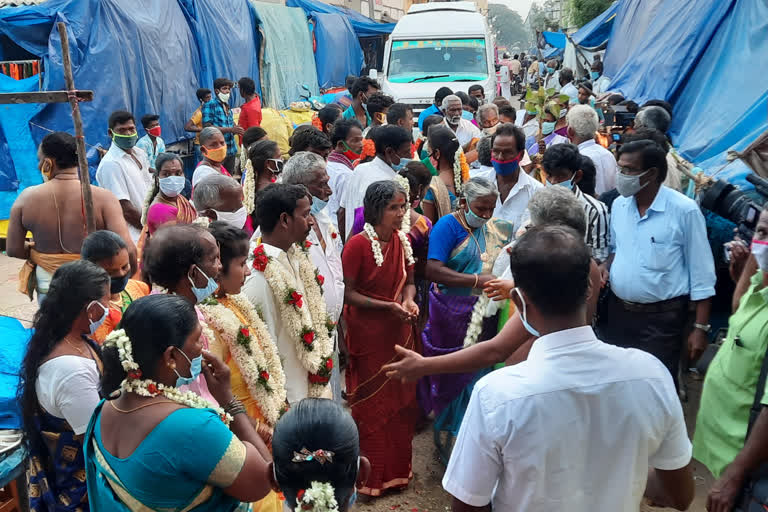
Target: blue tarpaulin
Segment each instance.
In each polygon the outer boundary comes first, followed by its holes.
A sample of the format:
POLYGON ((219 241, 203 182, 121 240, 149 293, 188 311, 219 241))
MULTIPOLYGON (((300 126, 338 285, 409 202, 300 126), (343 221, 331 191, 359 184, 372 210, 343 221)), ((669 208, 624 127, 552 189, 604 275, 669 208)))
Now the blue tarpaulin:
POLYGON ((347 18, 339 14, 322 14, 318 13, 311 16, 316 25, 314 30, 317 47, 315 54, 315 59, 319 88, 326 89, 336 86, 344 86, 347 75, 359 75, 364 63, 363 53, 358 40, 350 23, 347 18))
POLYGON ((578 31, 571 35, 571 39, 574 44, 587 48, 595 48, 601 46, 609 40, 616 15, 620 4, 619 0, 616 0, 611 6, 598 16, 580 28, 578 31))
POLYGON ((546 42, 551 46, 555 48, 564 49, 566 44, 566 37, 564 33, 560 32, 555 32, 543 31, 542 34, 546 42))
POLYGON ((0 429, 18 429, 22 427, 21 409, 17 396, 17 391, 20 378, 20 371, 32 330, 24 328, 22 324, 17 319, 4 316, 0 316, 0 331, 3 341, 0 345, 0 429))
POLYGON ((312 15, 317 13, 334 14, 340 14, 346 17, 349 21, 355 32, 358 37, 363 37, 390 34, 394 29, 395 23, 379 23, 353 10, 324 3, 318 0, 286 0, 286 6, 291 7, 299 7, 303 9, 307 15, 312 15))

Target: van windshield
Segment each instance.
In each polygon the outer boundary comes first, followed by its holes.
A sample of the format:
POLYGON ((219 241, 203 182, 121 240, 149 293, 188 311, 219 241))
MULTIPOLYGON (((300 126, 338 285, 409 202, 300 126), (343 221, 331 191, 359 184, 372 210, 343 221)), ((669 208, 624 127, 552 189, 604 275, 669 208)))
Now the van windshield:
POLYGON ((388 78, 391 82, 400 83, 407 83, 413 81, 425 82, 436 81, 444 82, 459 81, 480 81, 488 78, 488 69, 486 55, 486 41, 482 38, 472 39, 407 40, 393 41, 388 69, 388 78))

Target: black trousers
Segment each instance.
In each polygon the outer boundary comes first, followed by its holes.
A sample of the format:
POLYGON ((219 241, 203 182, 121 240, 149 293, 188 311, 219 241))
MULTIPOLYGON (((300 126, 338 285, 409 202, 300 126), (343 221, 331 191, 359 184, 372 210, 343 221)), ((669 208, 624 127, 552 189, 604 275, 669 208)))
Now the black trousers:
POLYGON ((688 314, 688 297, 682 297, 666 302, 663 311, 653 312, 632 310, 610 291, 601 306, 597 326, 597 337, 607 343, 622 347, 639 349, 655 355, 669 369, 677 389, 678 382, 678 372, 682 349, 682 341, 685 333, 688 314))

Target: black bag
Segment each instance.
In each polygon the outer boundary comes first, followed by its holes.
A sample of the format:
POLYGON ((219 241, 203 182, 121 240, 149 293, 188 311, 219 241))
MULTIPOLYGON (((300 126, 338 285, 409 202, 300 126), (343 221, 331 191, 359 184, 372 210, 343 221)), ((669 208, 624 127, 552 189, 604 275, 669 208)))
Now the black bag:
MULTIPOLYGON (((741 495, 737 500, 736 505, 733 510, 735 512, 765 512, 768 508, 768 462, 764 462, 749 476, 743 490, 741 495)), ((753 426, 763 407, 761 402, 768 372, 768 350, 763 360, 753 403, 750 413, 747 434, 745 441, 749 436, 753 426)))

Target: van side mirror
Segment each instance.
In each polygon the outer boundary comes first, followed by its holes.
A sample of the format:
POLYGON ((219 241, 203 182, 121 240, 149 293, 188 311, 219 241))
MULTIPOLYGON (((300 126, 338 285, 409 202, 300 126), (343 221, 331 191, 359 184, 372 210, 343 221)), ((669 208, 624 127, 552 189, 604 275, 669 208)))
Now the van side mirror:
POLYGON ((369 70, 369 78, 371 78, 373 80, 377 80, 378 78, 378 72, 377 70, 372 68, 372 69, 369 70))

